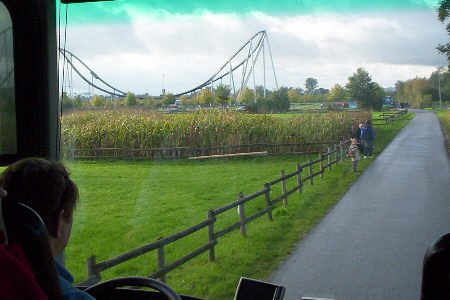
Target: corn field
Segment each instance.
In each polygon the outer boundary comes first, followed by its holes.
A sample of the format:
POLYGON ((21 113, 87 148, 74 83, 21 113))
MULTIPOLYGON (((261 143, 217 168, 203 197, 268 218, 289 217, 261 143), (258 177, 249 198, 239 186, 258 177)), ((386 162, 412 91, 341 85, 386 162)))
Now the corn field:
POLYGON ((205 148, 254 144, 280 144, 334 141, 350 135, 352 126, 370 118, 371 114, 367 112, 340 112, 320 113, 296 115, 289 118, 280 118, 274 115, 263 115, 224 111, 216 112, 199 112, 179 114, 166 114, 153 111, 125 110, 108 110, 104 111, 91 111, 73 112, 62 116, 62 133, 61 137, 63 149, 89 149, 112 148, 135 149, 170 148, 180 147, 205 148))

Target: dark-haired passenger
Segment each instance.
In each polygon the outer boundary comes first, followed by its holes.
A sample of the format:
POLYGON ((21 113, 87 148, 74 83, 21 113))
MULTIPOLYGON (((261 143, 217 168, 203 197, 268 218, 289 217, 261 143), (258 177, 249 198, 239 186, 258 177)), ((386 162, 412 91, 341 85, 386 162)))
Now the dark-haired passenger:
MULTIPOLYGON (((70 179, 69 174, 65 167, 62 163, 49 161, 45 159, 37 158, 27 158, 12 164, 0 175, 0 187, 7 191, 7 196, 4 197, 4 201, 10 201, 27 205, 37 212, 44 222, 48 231, 51 251, 54 257, 60 255, 67 246, 71 233, 73 218, 73 214, 78 198, 78 189, 74 182, 70 179)), ((94 298, 88 294, 78 289, 72 285, 74 280, 73 276, 61 265, 55 260, 56 266, 63 295, 68 300, 93 300, 94 298)))

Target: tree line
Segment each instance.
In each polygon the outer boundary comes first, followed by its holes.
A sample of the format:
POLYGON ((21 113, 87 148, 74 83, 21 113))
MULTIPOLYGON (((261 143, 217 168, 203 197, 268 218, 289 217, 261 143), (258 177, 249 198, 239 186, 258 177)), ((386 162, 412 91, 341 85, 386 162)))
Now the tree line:
POLYGON ((450 98, 450 71, 439 68, 439 70, 432 73, 429 78, 421 78, 417 77, 406 81, 397 81, 395 85, 396 89, 395 97, 397 102, 407 102, 411 104, 411 106, 417 108, 421 106, 426 107, 431 107, 433 102, 437 102, 441 101, 444 102, 450 98))
MULTIPOLYGON (((395 102, 402 103, 410 103, 414 108, 422 105, 426 107, 431 106, 432 102, 450 98, 450 72, 441 70, 432 73, 430 78, 416 78, 405 81, 399 81, 395 84, 396 92, 387 92, 377 83, 372 80, 371 76, 364 68, 360 67, 349 77, 345 86, 336 83, 330 90, 319 87, 317 79, 311 77, 306 79, 304 88, 282 87, 277 90, 264 90, 264 86, 257 86, 254 90, 247 87, 237 93, 232 93, 230 86, 220 84, 212 89, 208 87, 198 92, 182 96, 178 98, 183 106, 197 105, 206 106, 217 106, 222 107, 232 105, 246 105, 249 111, 262 113, 267 112, 283 112, 288 111, 292 103, 323 103, 346 102, 350 100, 356 101, 360 108, 378 109, 382 107, 386 95, 394 96, 395 102)), ((169 93, 163 95, 162 99, 156 99, 152 96, 146 95, 139 97, 130 92, 123 99, 94 95, 89 101, 85 101, 79 96, 72 99, 65 92, 61 99, 63 109, 67 109, 87 107, 132 107, 136 106, 151 107, 174 104, 177 99, 173 94, 169 93)))

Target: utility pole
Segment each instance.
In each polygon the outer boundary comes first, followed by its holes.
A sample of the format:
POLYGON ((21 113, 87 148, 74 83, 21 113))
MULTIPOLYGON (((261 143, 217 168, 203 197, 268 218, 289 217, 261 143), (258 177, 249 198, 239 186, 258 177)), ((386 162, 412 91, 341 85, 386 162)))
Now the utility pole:
POLYGON ((442 109, 441 96, 441 85, 440 72, 441 68, 439 62, 439 53, 438 56, 438 82, 439 98, 439 108, 442 109))
POLYGON ((162 77, 162 84, 163 82, 162 94, 164 97, 165 93, 165 82, 164 81, 165 75, 163 72, 162 77))

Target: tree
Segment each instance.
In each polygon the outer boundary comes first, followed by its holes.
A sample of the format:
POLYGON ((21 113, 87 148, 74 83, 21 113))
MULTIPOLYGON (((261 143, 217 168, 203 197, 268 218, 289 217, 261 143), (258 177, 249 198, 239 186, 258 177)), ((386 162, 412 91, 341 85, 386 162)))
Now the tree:
POLYGON ((173 94, 169 93, 165 93, 167 94, 164 94, 163 99, 163 103, 166 105, 170 105, 175 103, 176 98, 173 94))
POLYGON ((77 95, 74 100, 74 107, 76 108, 80 108, 82 107, 82 103, 81 96, 79 95, 77 95))
POLYGON ((369 74, 364 68, 360 67, 352 76, 348 78, 348 82, 346 85, 347 94, 350 99, 358 101, 358 104, 363 108, 373 108, 376 104, 376 93, 377 87, 374 82, 373 83, 371 77, 369 74))
POLYGON ((146 96, 143 101, 144 106, 147 107, 154 107, 156 104, 157 103, 155 98, 151 96, 147 95, 146 96))
POLYGON ((269 96, 270 100, 272 100, 273 104, 272 111, 277 112, 285 112, 289 110, 290 106, 290 102, 288 93, 288 89, 285 87, 281 87, 276 91, 272 92, 269 96))
POLYGON ((208 105, 214 102, 214 97, 209 88, 204 88, 201 93, 198 97, 198 100, 200 104, 208 105))
POLYGON ((60 98, 62 109, 65 110, 70 109, 74 107, 74 103, 73 99, 68 96, 66 92, 64 92, 62 96, 60 98))
MULTIPOLYGON (((439 2, 439 6, 437 9, 438 17, 439 21, 443 23, 448 19, 450 12, 450 0, 442 0, 439 2)), ((447 44, 443 45, 439 45, 437 46, 437 50, 447 57, 447 58, 449 65, 449 69, 450 67, 450 44, 448 41, 447 44)), ((450 21, 446 26, 447 33, 450 35, 450 21)))
POLYGON ((94 95, 91 100, 91 106, 94 107, 99 108, 104 106, 104 101, 101 96, 97 95, 94 95))
POLYGON ((228 102, 231 90, 229 87, 221 84, 217 86, 215 93, 215 103, 222 105, 224 105, 228 102))
MULTIPOLYGON (((259 85, 255 87, 256 91, 257 98, 258 97, 262 97, 260 98, 264 97, 264 86, 260 85, 259 85)), ((267 88, 266 90, 266 96, 268 93, 267 88)))
POLYGON ((292 103, 296 103, 299 102, 300 98, 300 95, 299 95, 297 90, 295 89, 290 89, 288 92, 289 101, 292 103))
POLYGON ((246 87, 241 92, 238 99, 239 102, 242 103, 249 105, 250 104, 254 104, 255 100, 254 94, 253 90, 251 90, 246 87))
POLYGON ((123 101, 124 105, 130 107, 136 106, 138 102, 137 99, 136 95, 134 93, 128 92, 126 96, 123 101))
POLYGON ((374 100, 372 103, 372 107, 376 109, 378 109, 382 107, 384 100, 386 96, 386 92, 385 91, 379 84, 374 82, 375 94, 374 100))
POLYGON ((186 95, 182 95, 180 98, 180 103, 181 101, 182 105, 186 105, 189 104, 190 100, 186 95))
POLYGON ((331 90, 330 94, 329 95, 329 100, 332 101, 336 102, 340 101, 344 101, 346 97, 346 92, 345 88, 338 84, 335 84, 331 90))
POLYGON ((309 77, 311 78, 307 78, 305 82, 305 88, 307 93, 312 94, 313 94, 316 89, 318 86, 318 81, 316 79, 309 77))

